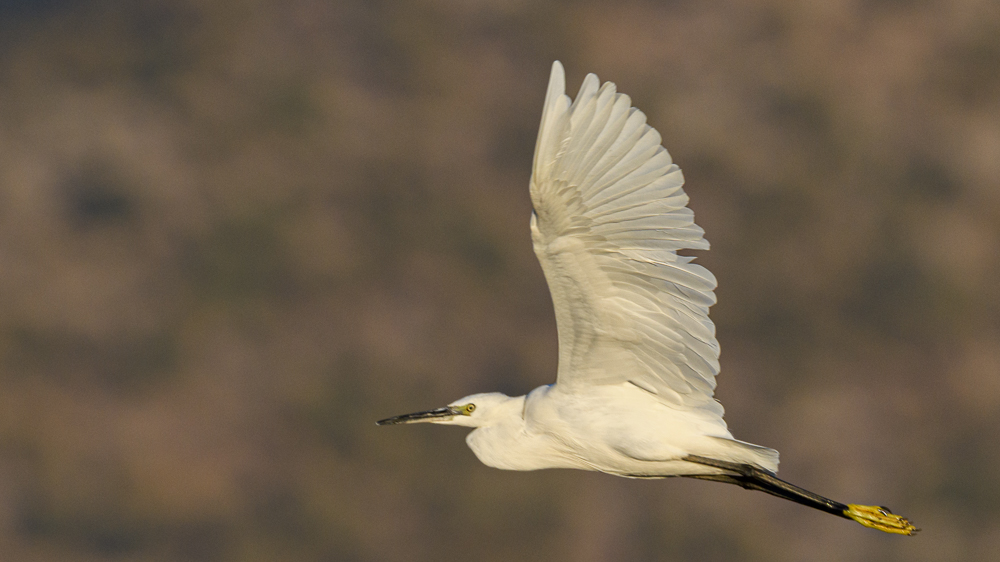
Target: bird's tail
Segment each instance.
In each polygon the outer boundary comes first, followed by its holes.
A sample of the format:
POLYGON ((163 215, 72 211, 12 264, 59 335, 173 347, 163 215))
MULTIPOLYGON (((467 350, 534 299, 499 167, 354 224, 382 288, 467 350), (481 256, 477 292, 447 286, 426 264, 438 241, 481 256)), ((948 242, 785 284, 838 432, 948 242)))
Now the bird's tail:
POLYGON ((723 453, 722 457, 715 451, 715 456, 723 460, 739 463, 744 463, 753 465, 775 474, 778 472, 779 452, 773 449, 730 438, 712 437, 723 446, 723 453))

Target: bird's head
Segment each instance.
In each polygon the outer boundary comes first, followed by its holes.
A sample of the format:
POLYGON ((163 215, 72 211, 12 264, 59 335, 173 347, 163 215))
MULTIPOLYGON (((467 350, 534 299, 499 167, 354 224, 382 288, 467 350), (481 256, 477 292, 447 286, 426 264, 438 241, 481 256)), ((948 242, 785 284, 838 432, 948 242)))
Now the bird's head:
POLYGON ((455 401, 447 406, 440 408, 392 417, 378 421, 376 425, 390 425, 416 423, 432 423, 473 427, 479 427, 486 424, 502 410, 502 406, 512 399, 501 393, 483 393, 467 396, 455 401))

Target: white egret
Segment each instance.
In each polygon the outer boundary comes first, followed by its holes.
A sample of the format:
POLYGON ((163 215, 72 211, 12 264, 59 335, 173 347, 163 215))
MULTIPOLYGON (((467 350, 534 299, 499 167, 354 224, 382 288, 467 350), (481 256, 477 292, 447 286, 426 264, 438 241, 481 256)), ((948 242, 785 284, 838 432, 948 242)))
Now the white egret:
POLYGON ((565 95, 565 74, 558 60, 553 64, 535 150, 530 189, 533 208, 530 224, 534 248, 551 291, 557 322, 559 350, 557 384, 538 387, 525 396, 509 397, 500 393, 473 394, 438 409, 384 419, 378 425, 425 422, 472 427, 466 442, 484 465, 511 470, 570 468, 599 471, 630 478, 690 477, 729 483, 764 492, 852 520, 880 531, 909 535, 918 530, 905 519, 882 507, 839 503, 777 479, 778 451, 734 439, 723 419, 723 407, 713 398, 720 349, 708 314, 717 282, 710 272, 676 251, 710 247, 687 205, 682 173, 661 144, 661 137, 610 81, 601 85, 593 73, 585 78, 575 101, 565 95))

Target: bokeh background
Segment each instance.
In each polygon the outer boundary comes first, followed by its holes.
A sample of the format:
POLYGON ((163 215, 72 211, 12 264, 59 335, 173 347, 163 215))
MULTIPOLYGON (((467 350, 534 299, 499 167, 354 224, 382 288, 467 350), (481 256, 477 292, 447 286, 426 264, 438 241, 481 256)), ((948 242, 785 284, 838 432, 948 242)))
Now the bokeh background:
POLYGON ((16 561, 203 561, 642 560, 913 561, 996 560, 1000 542, 1000 5, 993 0, 570 2, 531 0, 160 0, 1 0, 0 5, 0 559, 16 561), (783 478, 842 501, 886 504, 924 528, 916 538, 891 537, 763 494, 696 480, 634 481, 575 471, 506 472, 482 467, 466 447, 461 429, 426 426, 376 428, 377 418, 443 405, 472 392, 498 390, 517 395, 555 379, 556 335, 551 303, 528 234, 530 161, 550 64, 563 60, 573 93, 587 71, 616 82, 646 114, 685 173, 692 206, 714 249, 698 256, 720 279, 713 313, 723 350, 718 395, 735 436, 781 450, 783 478))

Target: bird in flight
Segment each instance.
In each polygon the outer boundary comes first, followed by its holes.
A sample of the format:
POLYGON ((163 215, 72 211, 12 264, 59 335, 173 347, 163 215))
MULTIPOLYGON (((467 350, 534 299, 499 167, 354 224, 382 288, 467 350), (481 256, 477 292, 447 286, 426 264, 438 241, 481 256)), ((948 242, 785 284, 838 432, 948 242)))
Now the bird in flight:
POLYGON ((676 251, 710 247, 687 204, 682 172, 661 144, 661 136, 614 86, 589 73, 573 101, 565 93, 565 73, 558 60, 552 68, 535 149, 530 188, 533 211, 530 222, 533 245, 552 295, 557 324, 559 349, 557 383, 536 388, 525 396, 510 397, 500 393, 473 394, 444 407, 380 420, 379 426, 425 422, 476 428, 465 439, 478 458, 487 466, 512 470, 567 468, 599 471, 629 478, 687 477, 727 483, 764 492, 890 533, 911 535, 918 529, 885 507, 839 503, 776 478, 778 451, 734 439, 724 422, 722 406, 713 397, 719 365, 719 346, 709 314, 717 281, 709 271, 676 251))

